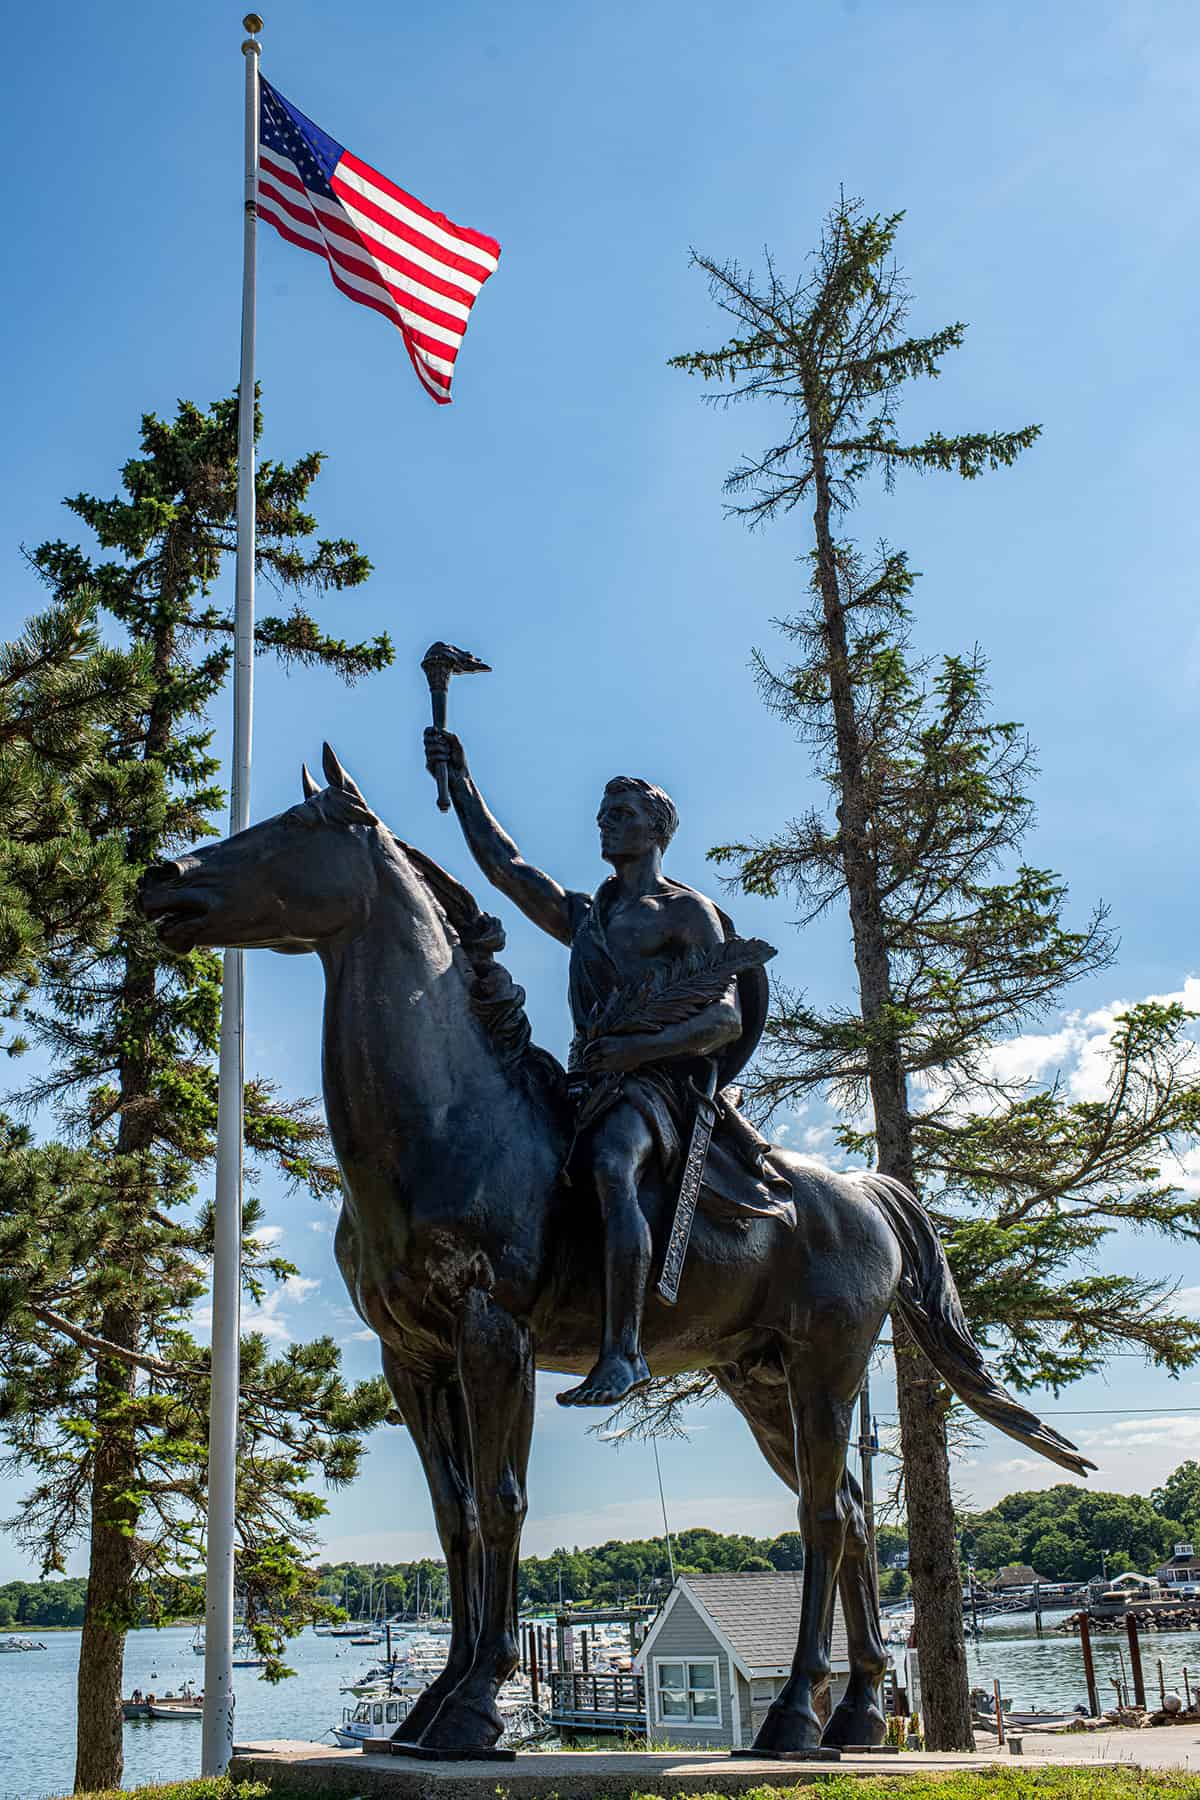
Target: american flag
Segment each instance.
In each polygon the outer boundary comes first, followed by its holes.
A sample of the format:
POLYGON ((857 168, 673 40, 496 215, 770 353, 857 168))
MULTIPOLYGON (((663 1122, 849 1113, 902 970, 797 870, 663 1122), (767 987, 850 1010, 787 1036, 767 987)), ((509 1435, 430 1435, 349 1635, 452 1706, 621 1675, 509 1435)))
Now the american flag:
POLYGON ((498 264, 500 245, 489 236, 456 224, 425 205, 339 145, 263 79, 260 84, 260 166, 257 215, 274 226, 287 241, 326 257, 334 284, 354 300, 374 308, 398 326, 419 379, 438 404, 449 404, 452 373, 472 306, 483 285, 498 264))

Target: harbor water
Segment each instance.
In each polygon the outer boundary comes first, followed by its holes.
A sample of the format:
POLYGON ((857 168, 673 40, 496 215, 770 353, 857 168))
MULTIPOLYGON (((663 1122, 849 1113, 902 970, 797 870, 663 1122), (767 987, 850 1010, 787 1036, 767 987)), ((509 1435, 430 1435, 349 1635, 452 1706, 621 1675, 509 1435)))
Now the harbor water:
MULTIPOLYGON (((0 1656, 0 1800, 38 1800, 69 1793, 73 1775, 78 1631, 46 1634, 44 1651, 0 1656)), ((236 1671, 237 1740, 272 1738, 320 1740, 354 1696, 340 1694, 339 1686, 357 1679, 383 1652, 306 1632, 291 1645, 287 1659, 297 1675, 273 1687, 249 1669, 236 1671)), ((1004 1696, 1017 1710, 1065 1711, 1086 1700, 1086 1688, 1078 1639, 1057 1629, 1053 1620, 1039 1639, 1031 1613, 987 1622, 982 1638, 967 1643, 971 1684, 991 1691, 993 1678, 999 1678, 1004 1696)), ((128 1721, 125 1725, 125 1783, 186 1778, 199 1772, 200 1728, 197 1721, 128 1721)), ((192 1651, 193 1631, 188 1626, 130 1633, 126 1657, 126 1690, 178 1691, 186 1678, 200 1684, 204 1661, 192 1651)), ((1168 1689, 1183 1690, 1183 1668, 1200 1688, 1200 1632, 1145 1633, 1142 1652, 1148 1699, 1157 1702, 1157 1659, 1163 1659, 1168 1689)), ((1122 1675, 1121 1654, 1128 1655, 1123 1633, 1093 1638, 1097 1680, 1103 1707, 1116 1702, 1112 1679, 1122 1675)))
MULTIPOLYGON (((70 1794, 74 1770, 75 1696, 80 1637, 76 1630, 42 1634, 21 1627, 21 1633, 45 1644, 45 1651, 0 1656, 0 1800, 43 1800, 44 1796, 70 1794)), ((385 1653, 383 1648, 354 1647, 348 1640, 318 1637, 310 1630, 291 1642, 285 1661, 297 1675, 275 1686, 262 1680, 255 1669, 235 1669, 237 1741, 281 1737, 316 1741, 355 1699, 338 1691, 341 1684, 352 1682, 385 1653)), ((199 1775, 201 1734, 199 1721, 128 1720, 124 1725, 125 1785, 199 1775)), ((203 1657, 194 1654, 192 1626, 131 1632, 127 1641, 124 1691, 178 1692, 185 1679, 203 1686, 203 1657)), ((402 1641, 393 1631, 393 1647, 402 1641)))
MULTIPOLYGON (((1088 1700, 1079 1636, 1058 1629, 1063 1615, 1045 1614, 1042 1637, 1037 1636, 1034 1614, 1023 1612, 983 1622, 983 1634, 977 1642, 968 1639, 967 1652, 970 1683, 991 1692, 993 1678, 1000 1678, 1002 1695, 1017 1710, 1068 1711, 1088 1700)), ((1184 1693, 1183 1671, 1186 1667, 1194 1696, 1200 1686, 1200 1631, 1142 1632, 1140 1642, 1147 1701, 1152 1708, 1158 1704, 1157 1659, 1163 1661, 1166 1690, 1184 1693)), ((1123 1627, 1118 1633, 1093 1630, 1092 1642, 1097 1688, 1102 1710, 1117 1704, 1115 1680, 1124 1679, 1132 1696, 1127 1639, 1123 1627)))

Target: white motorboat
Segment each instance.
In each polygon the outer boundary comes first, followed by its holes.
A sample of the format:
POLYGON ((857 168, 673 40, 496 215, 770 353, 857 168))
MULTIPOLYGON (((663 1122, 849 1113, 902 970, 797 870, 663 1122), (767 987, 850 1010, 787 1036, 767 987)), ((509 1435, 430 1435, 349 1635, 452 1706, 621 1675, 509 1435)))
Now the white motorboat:
POLYGON ((184 1681, 178 1694, 170 1690, 161 1695, 150 1693, 142 1694, 139 1689, 137 1700, 123 1701, 124 1716, 174 1720, 200 1718, 203 1710, 203 1692, 197 1690, 190 1679, 184 1681))
POLYGON ((383 1743, 392 1737, 411 1709, 412 1700, 404 1696, 394 1696, 390 1698, 361 1699, 354 1708, 344 1707, 341 1723, 330 1728, 339 1746, 350 1749, 362 1747, 364 1743, 373 1739, 383 1743))
MULTIPOLYGON (((341 1723, 332 1725, 330 1729, 340 1747, 351 1749, 377 1744, 381 1747, 391 1739, 410 1711, 416 1696, 397 1694, 389 1697, 362 1698, 354 1708, 344 1707, 341 1723)), ((527 1683, 509 1682, 502 1687, 497 1697, 498 1708, 505 1720, 505 1731, 500 1743, 507 1746, 533 1742, 547 1735, 552 1729, 532 1703, 527 1683)))

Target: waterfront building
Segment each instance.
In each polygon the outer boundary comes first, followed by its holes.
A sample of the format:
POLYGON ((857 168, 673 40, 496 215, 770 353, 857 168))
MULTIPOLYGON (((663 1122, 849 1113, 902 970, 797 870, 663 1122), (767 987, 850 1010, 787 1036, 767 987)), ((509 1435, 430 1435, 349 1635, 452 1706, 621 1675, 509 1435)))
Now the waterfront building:
POLYGON ((992 1591, 1007 1592, 1030 1589, 1045 1583, 1046 1578, 1038 1574, 1030 1564, 1012 1563, 1001 1567, 988 1585, 992 1591))
POLYGON ((1176 1543, 1172 1557, 1156 1569, 1155 1575, 1159 1583, 1166 1589, 1177 1591, 1186 1588, 1189 1592, 1200 1591, 1200 1559, 1191 1543, 1176 1543))
MULTIPOLYGON (((790 1673, 800 1621, 802 1574, 791 1572, 695 1573, 679 1577, 638 1652, 634 1667, 644 1674, 647 1743, 663 1743, 710 1749, 750 1747, 769 1706, 790 1673)), ((843 1694, 850 1673, 840 1600, 835 1603, 831 1650, 832 1676, 826 1703, 831 1708, 843 1694)))

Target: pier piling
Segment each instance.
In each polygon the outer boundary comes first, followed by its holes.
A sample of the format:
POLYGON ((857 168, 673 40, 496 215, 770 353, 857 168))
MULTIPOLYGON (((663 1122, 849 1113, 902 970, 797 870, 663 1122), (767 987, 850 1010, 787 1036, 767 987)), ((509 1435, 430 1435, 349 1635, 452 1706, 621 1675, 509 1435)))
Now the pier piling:
POLYGON ((1090 1624, 1087 1616, 1085 1612, 1079 1616, 1079 1633, 1088 1697, 1089 1714, 1093 1719, 1100 1715, 1100 1708, 1091 1643, 1090 1624))
POLYGON ((1136 1706, 1146 1709, 1146 1695, 1137 1622, 1133 1614, 1128 1614, 1126 1620, 1126 1624, 1130 1656, 1130 1665, 1133 1683, 1134 1701, 1136 1706))

